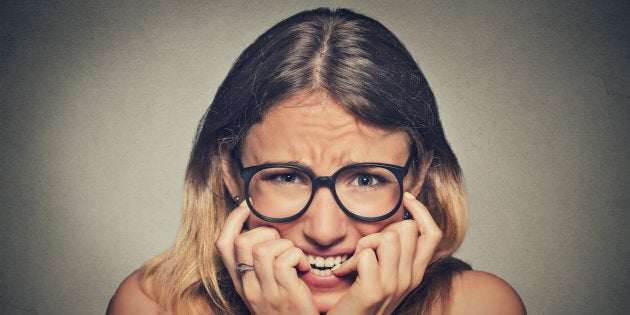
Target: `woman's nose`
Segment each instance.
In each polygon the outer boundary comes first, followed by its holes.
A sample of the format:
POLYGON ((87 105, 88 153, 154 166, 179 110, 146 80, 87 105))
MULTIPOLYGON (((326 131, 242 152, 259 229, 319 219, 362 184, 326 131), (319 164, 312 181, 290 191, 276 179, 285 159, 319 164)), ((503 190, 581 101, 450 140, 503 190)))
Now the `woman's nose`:
POLYGON ((304 228, 304 232, 308 239, 313 242, 318 246, 331 246, 343 240, 347 233, 348 225, 350 219, 338 205, 330 189, 322 187, 317 190, 309 207, 303 216, 305 221, 304 228))

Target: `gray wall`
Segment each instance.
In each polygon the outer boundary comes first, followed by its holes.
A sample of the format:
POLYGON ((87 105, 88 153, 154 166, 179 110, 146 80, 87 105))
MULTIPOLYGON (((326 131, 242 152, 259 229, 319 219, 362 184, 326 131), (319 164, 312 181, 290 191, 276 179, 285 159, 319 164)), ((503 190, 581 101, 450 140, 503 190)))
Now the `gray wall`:
POLYGON ((531 314, 616 314, 630 312, 628 262, 629 188, 630 54, 630 6, 628 1, 600 3, 580 1, 448 2, 399 2, 393 6, 380 1, 298 2, 232 2, 177 4, 164 1, 151 2, 3 1, 0 8, 0 146, 1 168, 0 209, 0 314, 103 314, 110 296, 124 277, 171 243, 178 225, 181 182, 196 125, 236 55, 261 32, 291 13, 318 6, 347 6, 374 17, 392 29, 411 50, 435 90, 448 137, 464 168, 470 203, 470 227, 466 242, 457 255, 478 269, 490 271, 508 280, 520 293, 531 314))

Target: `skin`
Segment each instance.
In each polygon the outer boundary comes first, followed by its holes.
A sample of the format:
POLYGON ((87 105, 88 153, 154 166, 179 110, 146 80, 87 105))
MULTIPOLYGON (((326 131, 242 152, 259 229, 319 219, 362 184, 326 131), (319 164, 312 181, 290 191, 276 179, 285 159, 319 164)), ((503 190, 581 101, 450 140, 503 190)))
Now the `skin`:
MULTIPOLYGON (((355 313, 390 313, 408 293, 420 283, 423 274, 441 237, 441 233, 424 206, 411 195, 403 200, 403 206, 393 217, 377 222, 363 222, 347 216, 336 203, 329 188, 319 188, 306 214, 293 221, 284 223, 270 223, 251 215, 246 205, 242 205, 230 215, 216 244, 227 267, 240 262, 256 266, 255 271, 240 275, 233 269, 232 277, 240 294, 255 313, 298 313, 303 314, 325 312, 344 314, 355 313), (345 254, 355 255, 333 272, 341 280, 333 286, 323 288, 307 280, 305 274, 310 270, 305 254, 324 257, 345 254), (405 207, 415 220, 402 221, 405 207), (240 231, 245 221, 250 230, 240 231)), ((410 143, 407 134, 401 131, 388 131, 365 124, 347 112, 332 99, 322 93, 295 97, 276 104, 266 115, 262 121, 251 128, 244 141, 241 159, 244 166, 281 162, 297 161, 307 166, 318 176, 330 175, 345 165, 362 162, 377 162, 403 166, 409 155, 410 143)), ((225 180, 231 193, 242 196, 243 184, 232 161, 226 157, 224 165, 225 180)), ((417 195, 421 187, 425 168, 404 178, 404 189, 417 195)))
MULTIPOLYGON (((306 213, 294 221, 282 223, 270 223, 255 217, 244 203, 231 212, 215 245, 229 271, 236 289, 254 314, 318 314, 323 311, 332 314, 390 314, 408 293, 418 285, 442 235, 425 206, 414 198, 421 189, 427 163, 433 157, 429 153, 422 168, 413 170, 404 178, 404 189, 412 194, 405 194, 401 208, 394 216, 380 222, 364 222, 350 218, 338 206, 328 188, 320 188, 306 213), (352 252, 354 255, 334 271, 334 285, 323 288, 313 284, 306 276, 310 268, 305 255, 330 256, 352 252), (239 274, 235 267, 237 262, 253 265, 255 270, 239 274), (411 215, 413 220, 402 220, 404 207, 411 215)), ((409 141, 406 134, 396 131, 388 131, 370 126, 357 120, 332 99, 322 94, 297 96, 278 103, 265 116, 262 122, 252 127, 244 141, 241 159, 244 167, 273 162, 298 161, 311 169, 316 176, 328 176, 347 164, 363 162, 379 162, 404 166, 409 154, 409 141)), ((454 277, 449 304, 449 314, 524 314, 525 310, 519 296, 506 282, 495 276, 482 272, 468 271, 454 277)), ((157 307, 151 293, 142 291, 136 272, 125 280, 111 301, 107 314, 158 314, 157 307)), ((234 161, 224 154, 222 163, 225 183, 232 195, 243 196, 243 184, 234 161)), ((442 314, 442 310, 435 308, 431 313, 442 314)))

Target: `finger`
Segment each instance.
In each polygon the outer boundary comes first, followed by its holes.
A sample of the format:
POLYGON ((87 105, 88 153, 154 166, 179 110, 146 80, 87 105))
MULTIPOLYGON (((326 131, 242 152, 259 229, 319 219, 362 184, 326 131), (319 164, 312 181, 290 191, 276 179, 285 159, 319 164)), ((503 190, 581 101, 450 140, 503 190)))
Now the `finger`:
POLYGON ((413 264, 415 257, 417 244, 419 241, 418 235, 419 233, 417 223, 413 220, 406 220, 400 223, 398 230, 400 241, 400 248, 399 273, 398 277, 399 281, 399 286, 402 288, 416 287, 418 283, 415 280, 419 278, 422 279, 422 275, 416 275, 414 272, 413 264))
POLYGON ((234 241, 235 253, 236 262, 252 265, 254 264, 254 260, 252 252, 254 246, 257 244, 269 241, 281 239, 277 230, 268 226, 262 226, 242 233, 237 236, 234 241))
POLYGON ((234 257, 233 252, 234 240, 241 232, 244 224, 251 213, 244 201, 240 206, 234 209, 228 216, 219 235, 215 241, 215 245, 219 252, 224 256, 230 256, 234 257))
POLYGON ((372 249, 377 248, 380 243, 380 233, 376 233, 370 234, 360 239, 357 244, 354 252, 355 254, 339 265, 335 266, 331 269, 336 276, 343 276, 353 272, 357 271, 358 257, 358 253, 360 253, 365 249, 372 249))
POLYGON ((250 212, 247 206, 243 202, 241 205, 233 210, 227 218, 222 230, 215 242, 215 245, 220 255, 223 262, 232 278, 238 292, 242 292, 240 282, 240 276, 236 270, 235 266, 236 264, 235 257, 234 240, 241 232, 243 224, 249 216, 250 212))
MULTIPOLYGON (((358 276, 350 289, 333 307, 329 313, 342 314, 362 314, 366 313, 366 307, 377 307, 382 304, 383 300, 380 288, 381 279, 376 271, 377 267, 377 260, 375 252, 370 248, 366 248, 359 252, 355 251, 355 255, 350 258, 343 264, 338 266, 337 270, 341 268, 349 268, 358 272, 358 276)), ((373 309, 371 313, 377 310, 373 309)))
MULTIPOLYGON (((245 232, 237 236, 234 242, 236 263, 242 263, 254 266, 254 271, 248 271, 237 274, 242 284, 243 297, 252 297, 259 296, 261 292, 261 287, 255 271, 257 267, 255 266, 252 251, 254 245, 258 243, 279 239, 279 233, 271 227, 263 226, 245 232)), ((232 268, 236 269, 235 264, 232 268)))
POLYGON ((420 235, 416 247, 416 253, 413 264, 414 271, 420 271, 424 272, 425 267, 430 261, 442 237, 442 232, 433 219, 427 208, 410 193, 406 192, 403 201, 403 205, 413 217, 417 224, 420 235))
POLYGON ((378 262, 376 254, 374 250, 370 248, 368 248, 361 251, 358 256, 356 260, 356 269, 358 274, 357 278, 359 281, 374 284, 380 283, 380 276, 378 272, 378 262))
MULTIPOLYGON (((397 279, 397 289, 407 292, 411 288, 415 288, 422 279, 423 273, 418 274, 417 270, 414 270, 413 264, 415 257, 416 247, 419 240, 419 229, 415 220, 404 220, 388 225, 382 232, 391 231, 395 231, 398 233, 400 250, 399 251, 399 256, 397 272, 391 279, 397 279)), ((386 283, 392 283, 395 281, 389 281, 386 283)), ((393 289, 392 287, 388 287, 389 289, 393 289)))
POLYGON ((347 259, 346 261, 339 265, 337 265, 331 268, 332 273, 337 277, 341 277, 351 273, 357 271, 357 260, 356 255, 353 255, 353 256, 347 259))
MULTIPOLYGON (((368 263, 372 256, 375 263, 378 264, 376 256, 373 249, 369 248, 365 248, 357 254, 354 255, 343 263, 334 267, 331 269, 334 275, 340 277, 348 274, 352 272, 360 272, 359 267, 361 260, 363 260, 363 263, 368 263)), ((365 267, 363 267, 363 271, 365 271, 365 267)), ((364 276, 367 277, 367 275, 364 276)))
POLYGON ((333 274, 340 277, 349 274, 353 272, 358 272, 358 267, 360 255, 359 254, 367 250, 374 252, 375 249, 378 248, 381 242, 381 233, 376 233, 370 234, 360 239, 354 251, 354 255, 347 259, 346 261, 339 265, 334 266, 331 270, 333 274))
POLYGON ((399 275, 399 271, 403 273, 403 275, 407 276, 405 270, 399 270, 400 250, 400 239, 398 233, 394 231, 386 231, 381 233, 380 242, 376 249, 376 253, 381 279, 388 279, 386 285, 392 290, 397 284, 396 280, 399 275))
POLYGON ((399 270, 410 270, 413 259, 414 258, 419 235, 419 229, 415 220, 405 220, 388 225, 383 231, 383 232, 392 230, 398 233, 400 241, 400 257, 399 270))
POLYGON ((398 269, 400 257, 400 239, 396 230, 392 229, 386 229, 381 232, 371 234, 360 239, 354 252, 360 252, 365 249, 369 248, 374 250, 376 253, 379 266, 382 276, 393 277, 398 269))
POLYGON ((274 274, 279 285, 284 288, 290 291, 292 288, 296 288, 300 283, 301 280, 298 277, 298 271, 303 272, 308 272, 310 269, 310 265, 306 256, 299 248, 293 247, 284 252, 276 258, 274 265, 274 274))
POLYGON ((373 250, 376 254, 378 265, 378 271, 380 274, 381 279, 390 279, 387 284, 396 285, 398 282, 394 280, 401 276, 408 277, 409 272, 410 268, 403 270, 399 269, 400 263, 401 247, 399 233, 394 228, 382 230, 382 232, 371 234, 359 240, 355 252, 360 252, 368 248, 373 250))
POLYGON ((277 292, 278 288, 274 274, 275 273, 274 264, 277 256, 279 256, 284 252, 294 247, 293 243, 286 239, 274 239, 274 240, 258 243, 254 245, 252 251, 256 277, 262 290, 267 294, 273 294, 277 292))
POLYGON ((364 249, 368 248, 375 249, 379 246, 381 239, 382 232, 378 232, 378 233, 369 234, 369 235, 363 237, 358 241, 355 249, 355 253, 359 253, 364 249))

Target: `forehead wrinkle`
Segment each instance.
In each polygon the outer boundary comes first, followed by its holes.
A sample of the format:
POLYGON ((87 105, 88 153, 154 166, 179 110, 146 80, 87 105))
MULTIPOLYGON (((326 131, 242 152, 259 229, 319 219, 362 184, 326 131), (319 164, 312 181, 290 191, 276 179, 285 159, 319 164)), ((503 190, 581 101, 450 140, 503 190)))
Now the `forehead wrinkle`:
POLYGON ((301 120, 301 124, 313 125, 328 130, 334 130, 342 127, 357 128, 360 133, 364 133, 368 138, 372 133, 375 138, 381 136, 386 136, 399 130, 388 130, 371 125, 357 118, 337 101, 324 92, 315 92, 313 93, 297 93, 290 97, 275 104, 266 114, 263 120, 279 115, 285 115, 289 114, 293 115, 295 119, 301 120), (317 118, 321 115, 329 116, 323 122, 329 124, 326 128, 317 118))
MULTIPOLYGON (((374 142, 378 142, 382 138, 396 132, 375 127, 365 123, 352 115, 338 105, 332 105, 326 104, 321 106, 308 106, 308 110, 290 111, 283 111, 289 118, 275 120, 274 124, 284 126, 288 132, 293 132, 299 135, 303 139, 309 139, 314 138, 320 140, 325 140, 331 143, 335 143, 347 136, 351 136, 356 135, 366 137, 374 142), (300 129, 292 129, 296 121, 299 121, 300 129), (327 108, 336 107, 336 110, 327 110, 327 108), (321 119, 322 114, 326 116, 326 119, 321 119), (340 112, 348 115, 339 115, 340 112)), ((274 115, 270 115, 270 120, 272 120, 274 115)), ((288 108, 297 109, 294 107, 283 107, 288 108)))
POLYGON ((403 144, 398 137, 392 135, 401 131, 387 130, 370 125, 358 119, 333 99, 321 94, 316 97, 310 96, 282 101, 273 106, 263 117, 262 121, 252 126, 244 142, 247 152, 243 152, 243 162, 250 166, 249 157, 254 161, 250 163, 261 164, 267 161, 299 161, 303 164, 310 165, 316 173, 326 174, 342 166, 358 162, 383 162, 397 164, 402 160, 406 160, 407 149, 409 140, 405 134, 403 144))
MULTIPOLYGON (((289 146, 289 155, 300 159, 315 169, 319 169, 324 165, 344 165, 351 164, 354 160, 354 154, 367 154, 370 152, 363 152, 375 146, 379 141, 379 135, 375 135, 371 130, 352 117, 354 119, 344 121, 320 120, 306 119, 301 122, 301 128, 295 131, 295 137, 288 137, 285 140, 289 146), (357 138, 370 139, 371 146, 366 146, 357 144, 357 138)), ((331 166, 324 169, 330 171, 333 167, 331 166)))
MULTIPOLYGON (((242 160, 247 166, 258 164, 296 163, 304 166, 318 176, 330 175, 339 168, 349 164, 364 162, 384 162, 392 164, 402 164, 406 160, 407 149, 400 150, 400 156, 395 155, 385 161, 383 154, 379 152, 383 140, 373 136, 369 141, 359 141, 355 143, 343 138, 348 135, 351 140, 357 138, 356 129, 348 128, 347 133, 340 130, 331 132, 327 138, 323 139, 307 132, 304 137, 279 137, 272 141, 268 141, 273 138, 262 127, 260 132, 253 132, 248 140, 252 145, 247 152, 254 161, 242 160)), ((358 133, 364 133, 361 127, 358 133)), ((391 149, 386 153, 393 153, 391 149)))

